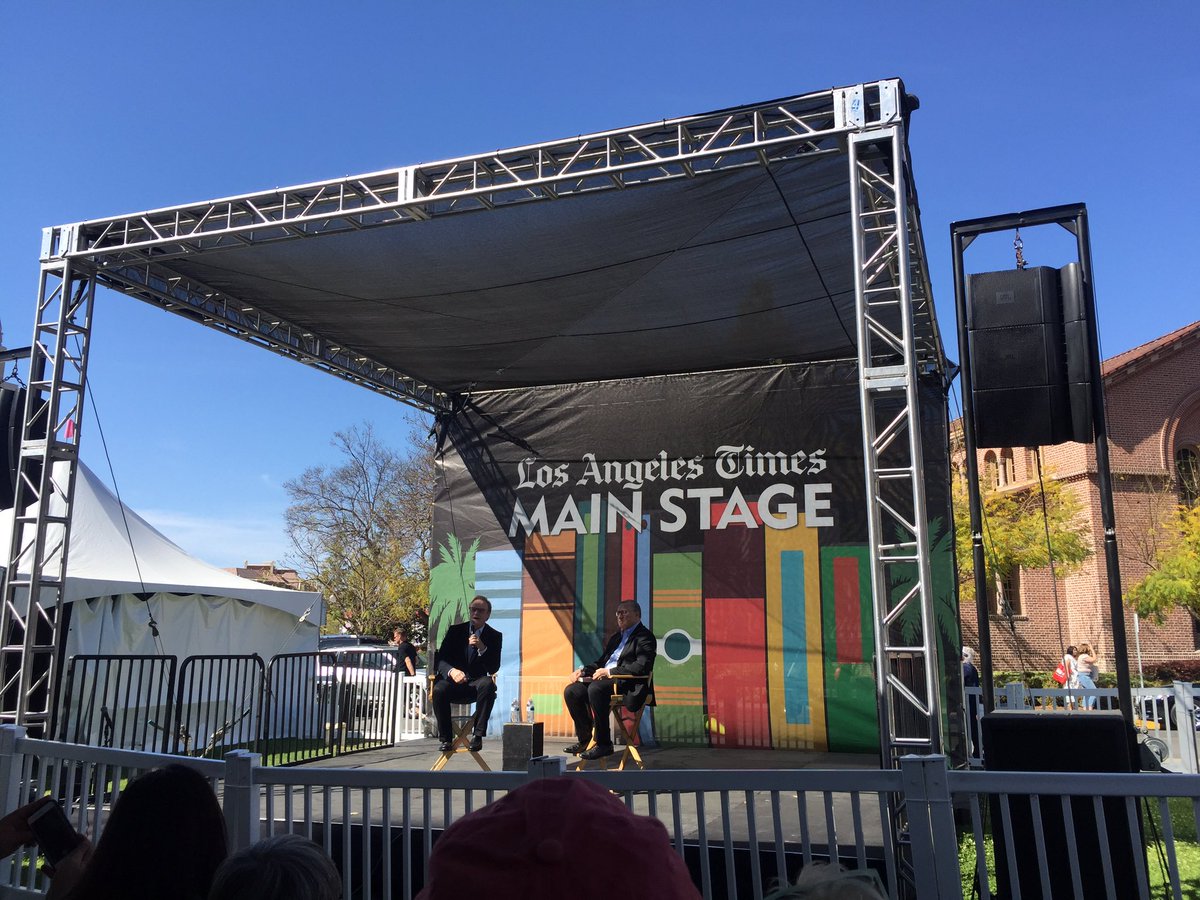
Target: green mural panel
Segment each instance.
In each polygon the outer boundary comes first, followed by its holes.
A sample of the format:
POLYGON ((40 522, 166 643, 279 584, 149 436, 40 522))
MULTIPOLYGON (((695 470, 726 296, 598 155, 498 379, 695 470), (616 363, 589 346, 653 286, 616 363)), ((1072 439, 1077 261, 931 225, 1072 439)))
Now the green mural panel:
POLYGON ((653 624, 660 648, 654 671, 655 692, 658 704, 654 713, 655 735, 661 742, 708 743, 705 716, 703 666, 703 613, 701 603, 702 581, 702 554, 698 552, 654 553, 651 582, 653 624))
POLYGON ((873 752, 879 750, 878 709, 873 663, 874 647, 869 550, 863 546, 834 546, 821 548, 821 579, 827 727, 830 750, 842 752, 873 752))

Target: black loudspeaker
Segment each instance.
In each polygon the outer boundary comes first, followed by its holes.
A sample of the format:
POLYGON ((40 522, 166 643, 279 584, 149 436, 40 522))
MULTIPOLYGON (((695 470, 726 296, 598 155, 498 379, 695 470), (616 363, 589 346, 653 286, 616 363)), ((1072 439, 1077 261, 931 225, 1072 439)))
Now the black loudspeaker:
POLYGON ((973 401, 977 443, 980 448, 1050 445, 1072 440, 1091 441, 1089 358, 1087 352, 1088 321, 1077 263, 1060 270, 1044 267, 975 274, 968 277, 967 318, 973 401), (1070 309, 1070 325, 1063 311, 1070 309))
POLYGON ((7 383, 0 383, 0 509, 10 509, 14 504, 14 499, 19 457, 24 410, 25 392, 14 385, 7 383))
POLYGON ((1091 358, 1089 332, 1091 325, 1084 290, 1081 266, 1077 263, 1072 263, 1059 270, 1067 369, 1067 384, 1071 417, 1071 440, 1090 443, 1094 438, 1091 395, 1091 358))
MULTIPOLYGON (((1033 805, 1025 795, 1008 795, 1013 848, 1006 847, 1000 796, 990 797, 998 898, 1014 896, 1007 860, 1015 859, 1021 898, 1075 897, 1067 841, 1073 842, 1078 858, 1083 897, 1140 897, 1136 879, 1135 854, 1144 854, 1139 816, 1137 831, 1131 831, 1124 797, 1103 798, 1103 832, 1091 796, 1074 796, 1069 802, 1074 832, 1069 840, 1060 796, 1043 796, 1038 799, 1042 832, 1040 843, 1035 832, 1033 805), (1051 892, 1043 894, 1040 854, 1043 850, 1051 892), (1105 855, 1111 863, 1115 893, 1110 893, 1105 884, 1105 855)), ((1137 772, 1136 733, 1117 711, 1091 711, 1071 713, 1043 713, 1031 711, 997 711, 983 716, 982 735, 985 766, 989 771, 1123 773, 1137 772)))

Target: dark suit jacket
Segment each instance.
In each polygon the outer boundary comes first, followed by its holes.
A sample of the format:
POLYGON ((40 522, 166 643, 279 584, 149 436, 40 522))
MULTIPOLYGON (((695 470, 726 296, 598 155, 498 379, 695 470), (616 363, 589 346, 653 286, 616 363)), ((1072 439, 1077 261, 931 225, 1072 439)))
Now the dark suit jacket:
POLYGON ((473 660, 468 661, 468 640, 470 633, 470 622, 463 622, 450 627, 445 634, 438 650, 436 662, 437 678, 446 678, 451 669, 457 668, 467 673, 469 682, 496 673, 500 667, 503 635, 485 623, 480 638, 486 649, 485 654, 476 654, 473 660))
MULTIPOLYGON (((616 664, 609 670, 615 675, 649 676, 652 672, 657 652, 657 641, 649 629, 639 622, 633 631, 616 664)), ((654 704, 653 694, 646 681, 633 681, 624 692, 624 706, 634 712, 646 703, 654 704)), ((622 639, 619 631, 610 637, 603 652, 594 664, 584 667, 585 673, 589 675, 596 670, 603 667, 622 639)))

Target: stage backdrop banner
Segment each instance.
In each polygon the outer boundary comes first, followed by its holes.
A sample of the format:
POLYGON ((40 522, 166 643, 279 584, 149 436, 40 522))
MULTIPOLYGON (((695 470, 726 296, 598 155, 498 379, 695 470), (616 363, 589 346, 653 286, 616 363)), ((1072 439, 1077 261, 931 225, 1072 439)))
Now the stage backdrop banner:
MULTIPOLYGON (((561 691, 575 666, 596 660, 614 627, 617 602, 637 599, 660 647, 653 678, 657 701, 644 736, 666 743, 873 752, 879 745, 861 422, 856 367, 836 362, 495 392, 471 398, 457 414, 440 419, 443 446, 431 583, 432 640, 436 643, 451 623, 463 620, 472 594, 483 593, 493 601, 493 624, 506 636, 495 725, 506 719, 512 701, 533 702, 539 718, 563 716, 561 691)), ((944 398, 933 384, 923 388, 930 518, 942 653, 958 666, 944 398)))

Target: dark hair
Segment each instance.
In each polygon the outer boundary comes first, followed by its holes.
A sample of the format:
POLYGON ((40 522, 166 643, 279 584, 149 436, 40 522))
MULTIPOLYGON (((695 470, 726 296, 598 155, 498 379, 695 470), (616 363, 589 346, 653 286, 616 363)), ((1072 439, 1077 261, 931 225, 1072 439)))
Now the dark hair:
POLYGON ((213 881, 209 900, 338 900, 342 897, 341 878, 335 866, 323 849, 312 841, 297 834, 281 834, 263 840, 231 856, 220 866, 213 881))
POLYGON ((477 594, 477 595, 471 599, 472 604, 475 600, 480 600, 484 601, 487 605, 489 616, 492 611, 492 604, 490 600, 485 596, 481 594, 477 594))
POLYGON ((181 900, 205 900, 215 872, 227 854, 224 816, 209 782, 198 771, 177 763, 148 771, 133 779, 118 796, 92 856, 69 900, 158 900, 169 897, 181 900))
POLYGON ((623 605, 628 605, 632 607, 639 619, 642 617, 642 610, 640 604, 637 600, 627 599, 619 602, 618 606, 623 605))

